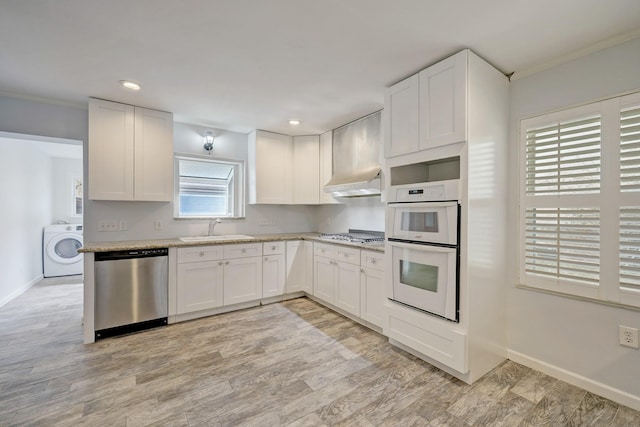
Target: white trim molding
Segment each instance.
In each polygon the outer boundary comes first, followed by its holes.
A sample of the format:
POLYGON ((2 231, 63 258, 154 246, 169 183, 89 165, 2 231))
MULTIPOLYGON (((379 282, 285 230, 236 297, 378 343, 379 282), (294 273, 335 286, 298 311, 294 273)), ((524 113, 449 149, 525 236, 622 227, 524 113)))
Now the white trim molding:
POLYGON ((570 384, 576 386, 625 406, 640 411, 640 397, 612 387, 589 378, 537 359, 528 356, 512 350, 508 350, 507 355, 508 359, 570 384))
POLYGON ((10 294, 0 300, 0 307, 1 307, 8 303, 19 296, 25 292, 45 277, 41 274, 40 274, 26 284, 15 290, 10 294))

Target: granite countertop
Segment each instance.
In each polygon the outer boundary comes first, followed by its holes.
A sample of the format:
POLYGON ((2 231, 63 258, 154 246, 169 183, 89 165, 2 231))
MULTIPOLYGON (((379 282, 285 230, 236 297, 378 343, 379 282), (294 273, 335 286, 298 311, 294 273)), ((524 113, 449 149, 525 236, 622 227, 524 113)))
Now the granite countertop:
POLYGON ((124 250, 151 249, 161 248, 178 247, 208 246, 226 244, 249 243, 277 241, 305 240, 337 245, 354 247, 360 249, 370 250, 380 252, 384 252, 384 243, 365 244, 323 239, 319 238, 319 233, 288 233, 282 234, 253 235, 252 239, 235 239, 213 241, 183 242, 179 238, 165 239, 101 242, 87 243, 77 251, 82 253, 91 252, 102 252, 124 250))

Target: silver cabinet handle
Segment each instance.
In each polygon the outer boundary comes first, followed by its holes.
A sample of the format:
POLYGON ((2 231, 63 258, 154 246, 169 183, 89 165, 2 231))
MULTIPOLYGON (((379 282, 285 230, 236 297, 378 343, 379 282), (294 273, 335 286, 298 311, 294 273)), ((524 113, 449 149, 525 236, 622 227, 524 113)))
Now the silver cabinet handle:
POLYGON ((246 253, 246 249, 242 249, 241 251, 242 253, 246 253))
POLYGON ((199 255, 201 257, 202 257, 206 254, 204 252, 200 252, 199 255))
POLYGON ((363 273, 365 272, 365 269, 364 268, 360 268, 360 272, 363 273))
POLYGON ((377 259, 371 259, 371 264, 374 264, 375 265, 377 261, 375 260, 377 259))
POLYGON ((276 246, 272 246, 271 248, 272 250, 276 250, 276 246))

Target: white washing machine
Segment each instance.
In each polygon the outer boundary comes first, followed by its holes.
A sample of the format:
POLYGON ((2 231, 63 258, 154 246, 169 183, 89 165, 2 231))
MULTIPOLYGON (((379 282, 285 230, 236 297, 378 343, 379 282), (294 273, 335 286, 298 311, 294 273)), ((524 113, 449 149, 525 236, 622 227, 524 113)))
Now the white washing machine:
POLYGON ((83 253, 78 253, 78 249, 83 246, 83 238, 82 225, 76 224, 56 224, 44 227, 43 240, 43 268, 45 277, 53 277, 71 275, 83 274, 83 253))

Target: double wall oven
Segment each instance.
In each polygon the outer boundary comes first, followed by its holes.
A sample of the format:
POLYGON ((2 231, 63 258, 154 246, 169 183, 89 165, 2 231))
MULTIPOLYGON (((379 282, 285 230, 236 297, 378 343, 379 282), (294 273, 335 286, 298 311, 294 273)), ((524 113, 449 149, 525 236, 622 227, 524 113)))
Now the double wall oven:
POLYGON ((389 191, 387 235, 387 250, 391 265, 392 281, 388 296, 390 300, 455 322, 459 321, 459 294, 460 224, 459 179, 442 181, 392 186, 389 191))

